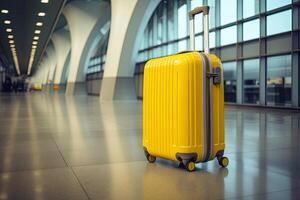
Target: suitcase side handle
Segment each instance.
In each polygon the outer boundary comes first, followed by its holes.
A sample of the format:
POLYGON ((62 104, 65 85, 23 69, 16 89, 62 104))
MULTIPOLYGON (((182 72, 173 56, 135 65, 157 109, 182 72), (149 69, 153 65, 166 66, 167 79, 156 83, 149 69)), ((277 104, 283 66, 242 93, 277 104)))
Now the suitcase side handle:
POLYGON ((209 53, 209 6, 200 6, 202 7, 197 7, 190 11, 189 14, 189 18, 190 36, 190 46, 191 50, 195 50, 195 25, 194 21, 195 15, 202 13, 203 13, 203 39, 204 49, 204 53, 209 53))

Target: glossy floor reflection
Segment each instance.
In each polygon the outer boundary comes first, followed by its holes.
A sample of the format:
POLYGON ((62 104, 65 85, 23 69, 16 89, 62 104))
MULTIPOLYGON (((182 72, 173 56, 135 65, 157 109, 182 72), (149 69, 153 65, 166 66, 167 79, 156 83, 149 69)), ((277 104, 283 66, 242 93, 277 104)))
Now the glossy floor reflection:
POLYGON ((132 101, 100 102, 99 98, 83 96, 70 97, 41 94, 36 94, 28 96, 0 96, 0 199, 114 199, 181 199, 300 199, 300 114, 287 111, 254 110, 226 108, 225 116, 227 149, 226 154, 230 160, 229 169, 220 169, 216 161, 203 164, 197 164, 197 172, 189 173, 177 167, 176 163, 159 159, 155 164, 148 164, 145 160, 142 148, 142 113, 140 101, 132 101))

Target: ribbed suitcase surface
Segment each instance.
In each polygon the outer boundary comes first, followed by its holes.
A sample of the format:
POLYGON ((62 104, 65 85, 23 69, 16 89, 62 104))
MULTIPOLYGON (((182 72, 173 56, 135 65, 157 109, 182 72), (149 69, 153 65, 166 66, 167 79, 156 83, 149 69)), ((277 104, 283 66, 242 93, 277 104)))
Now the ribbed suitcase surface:
POLYGON ((203 42, 204 53, 199 53, 195 51, 185 52, 170 56, 151 60, 146 63, 144 74, 143 103, 143 144, 145 153, 147 160, 151 163, 155 162, 156 157, 162 157, 167 159, 176 160, 183 164, 188 171, 194 171, 196 162, 205 162, 217 157, 219 163, 222 167, 226 167, 229 162, 228 158, 223 156, 225 147, 224 140, 224 97, 223 74, 220 60, 214 55, 209 53, 209 6, 201 6, 195 8, 189 12, 190 42, 190 49, 195 50, 195 25, 194 23, 195 15, 203 13, 203 42))
MULTIPOLYGON (((177 160, 176 153, 198 153, 197 161, 201 161, 204 156, 204 127, 202 122, 203 106, 202 98, 203 92, 203 73, 204 61, 199 52, 189 52, 151 60, 146 64, 144 74, 143 105, 143 145, 151 155, 165 158, 173 160, 177 160)), ((214 147, 212 154, 224 149, 224 130, 222 121, 223 117, 223 113, 217 113, 213 115, 214 121, 214 131, 217 133, 213 135, 214 147)), ((217 88, 213 88, 213 93, 216 98, 213 99, 213 103, 217 110, 222 110, 222 95, 220 92, 222 84, 217 88)), ((220 61, 215 57, 216 60, 212 59, 212 64, 220 67, 220 61)))

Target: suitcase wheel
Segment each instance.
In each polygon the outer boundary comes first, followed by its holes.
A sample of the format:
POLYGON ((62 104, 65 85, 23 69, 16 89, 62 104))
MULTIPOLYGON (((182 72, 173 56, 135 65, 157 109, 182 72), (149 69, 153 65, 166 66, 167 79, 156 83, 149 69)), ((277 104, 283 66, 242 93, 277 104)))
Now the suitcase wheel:
POLYGON ((187 162, 185 166, 187 170, 187 171, 191 172, 195 170, 195 163, 192 161, 188 161, 190 162, 187 162))
POLYGON ((146 157, 149 163, 154 163, 156 161, 156 157, 149 154, 146 156, 146 157))
POLYGON ((226 157, 222 157, 218 159, 219 165, 223 167, 227 167, 229 163, 229 159, 226 157))

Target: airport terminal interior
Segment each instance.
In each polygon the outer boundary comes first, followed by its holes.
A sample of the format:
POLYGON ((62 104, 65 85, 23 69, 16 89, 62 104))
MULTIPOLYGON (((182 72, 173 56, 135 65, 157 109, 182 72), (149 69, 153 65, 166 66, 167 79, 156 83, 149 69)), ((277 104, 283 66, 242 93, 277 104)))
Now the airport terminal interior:
MULTIPOLYGON (((300 199, 300 4, 300 0, 0 0, 0 200, 43 200, 82 200, 87 199, 106 200, 127 200, 240 199, 300 199), (207 43, 210 53, 216 55, 222 63, 222 75, 220 83, 202 81, 211 88, 218 87, 220 107, 202 103, 203 111, 189 109, 185 113, 189 120, 184 120, 184 116, 167 117, 168 108, 174 108, 174 112, 190 105, 180 105, 182 96, 192 93, 192 89, 181 90, 187 92, 167 97, 173 92, 163 89, 173 80, 161 60, 181 57, 191 50, 203 52, 207 43), (230 163, 221 166, 218 153, 209 160, 203 158, 200 163, 195 161, 199 154, 187 161, 182 153, 188 157, 188 148, 199 149, 195 141, 191 147, 178 139, 175 127, 183 127, 187 121, 186 136, 193 129, 191 124, 195 123, 195 127, 210 127, 211 132, 194 132, 203 135, 202 152, 208 155, 212 152, 211 144, 217 136, 208 135, 222 132, 224 121, 225 154, 230 163), (154 150, 145 147, 146 129, 156 130, 158 126, 169 133, 152 133, 149 140, 161 145, 159 152, 169 151, 165 154, 157 155, 154 164, 149 156, 154 150), (209 6, 208 18, 205 14, 195 15, 195 49, 191 49, 189 12, 200 6, 209 6), (220 118, 209 117, 195 122, 193 117, 205 113, 213 113, 220 108, 220 118), (152 58, 161 62, 160 66, 155 66, 157 71, 165 69, 158 77, 150 76, 152 58), (175 161, 169 158, 170 149, 184 149, 186 152, 177 152, 175 161), (219 125, 214 129, 208 119, 218 121, 219 125), (189 170, 188 163, 195 163, 195 169, 189 170), (148 97, 150 88, 154 88, 153 96, 148 97), (162 105, 158 105, 156 98, 166 102, 162 105), (148 113, 154 113, 148 125, 148 113), (208 33, 206 28, 204 19, 208 19, 208 33), (160 144, 168 144, 167 139, 172 146, 167 147, 160 144), (166 94, 158 95, 163 90, 166 94)), ((197 98, 205 95, 194 89, 195 94, 199 94, 192 103, 198 106, 197 98)), ((190 79, 188 84, 177 82, 178 87, 191 84, 190 79)), ((198 79, 208 80, 209 76, 205 74, 198 79)), ((178 70, 176 77, 184 77, 178 72, 185 72, 178 70)), ((172 70, 178 69, 175 60, 172 70)), ((201 53, 198 59, 206 57, 201 53)), ((201 65, 213 62, 203 61, 201 65)))

